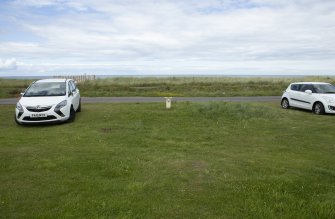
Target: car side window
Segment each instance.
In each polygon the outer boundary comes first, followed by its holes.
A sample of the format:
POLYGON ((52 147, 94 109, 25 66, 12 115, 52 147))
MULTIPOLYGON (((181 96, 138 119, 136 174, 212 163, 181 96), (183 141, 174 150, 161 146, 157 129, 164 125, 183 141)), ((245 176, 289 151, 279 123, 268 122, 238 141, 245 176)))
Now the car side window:
POLYGON ((295 91, 299 91, 300 85, 301 84, 292 84, 291 86, 291 90, 295 91))
POLYGON ((73 81, 71 81, 74 88, 75 91, 77 88, 76 83, 73 81))
POLYGON ((73 93, 76 89, 75 85, 74 85, 73 81, 70 81, 69 84, 71 88, 71 90, 73 93))
POLYGON ((305 92, 307 90, 311 90, 313 93, 313 86, 310 84, 303 84, 300 89, 301 92, 305 92))
POLYGON ((69 92, 69 95, 72 90, 71 85, 70 87, 70 83, 68 83, 68 94, 69 92))

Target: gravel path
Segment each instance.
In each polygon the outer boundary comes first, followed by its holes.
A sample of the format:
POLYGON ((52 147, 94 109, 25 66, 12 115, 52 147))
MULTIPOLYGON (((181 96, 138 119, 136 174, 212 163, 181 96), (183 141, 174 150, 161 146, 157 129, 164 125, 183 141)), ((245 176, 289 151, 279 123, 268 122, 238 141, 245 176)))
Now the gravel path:
MULTIPOLYGON (((200 102, 220 101, 221 102, 276 102, 280 101, 281 96, 255 96, 251 97, 176 97, 171 100, 177 102, 181 101, 200 102)), ((82 103, 135 103, 156 102, 163 102, 166 100, 162 97, 82 97, 82 103)), ((7 98, 5 99, 0 99, 0 105, 15 105, 19 98, 7 98)))

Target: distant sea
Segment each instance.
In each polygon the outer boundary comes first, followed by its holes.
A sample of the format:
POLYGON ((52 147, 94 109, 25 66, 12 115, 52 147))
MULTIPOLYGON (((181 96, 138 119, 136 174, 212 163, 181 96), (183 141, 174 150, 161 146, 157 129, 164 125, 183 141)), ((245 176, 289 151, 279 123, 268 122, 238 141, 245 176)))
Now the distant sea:
MULTIPOLYGON (((222 77, 243 78, 259 78, 257 77, 264 78, 300 78, 310 76, 318 76, 316 75, 96 75, 96 78, 99 79, 109 78, 128 77, 138 78, 151 77, 162 78, 167 77, 171 78, 172 77, 201 77, 222 77)), ((30 80, 38 79, 42 79, 53 78, 53 76, 0 76, 0 78, 9 79, 32 79, 30 80)), ((327 77, 329 75, 319 75, 327 77)), ((75 76, 77 75, 72 75, 75 76)))

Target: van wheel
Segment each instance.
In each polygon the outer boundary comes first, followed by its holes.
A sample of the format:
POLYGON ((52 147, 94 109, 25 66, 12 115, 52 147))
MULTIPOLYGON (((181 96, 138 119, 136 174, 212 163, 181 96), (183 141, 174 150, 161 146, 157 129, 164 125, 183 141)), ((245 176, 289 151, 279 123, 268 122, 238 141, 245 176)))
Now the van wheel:
POLYGON ((322 115, 326 112, 325 111, 323 104, 319 102, 315 103, 313 110, 314 113, 318 115, 322 115))
POLYGON ((75 119, 75 109, 74 111, 73 106, 71 106, 70 115, 68 121, 69 122, 73 122, 75 119))

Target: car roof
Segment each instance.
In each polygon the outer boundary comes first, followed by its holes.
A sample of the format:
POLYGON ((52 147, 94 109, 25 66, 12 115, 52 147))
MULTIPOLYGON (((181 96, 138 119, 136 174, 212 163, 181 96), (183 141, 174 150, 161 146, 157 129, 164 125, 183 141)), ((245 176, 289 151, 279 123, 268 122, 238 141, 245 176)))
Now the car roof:
POLYGON ((328 84, 330 83, 320 82, 295 82, 293 83, 291 84, 328 84))
POLYGON ((40 83, 55 82, 66 82, 67 79, 42 79, 35 82, 36 83, 40 83))

